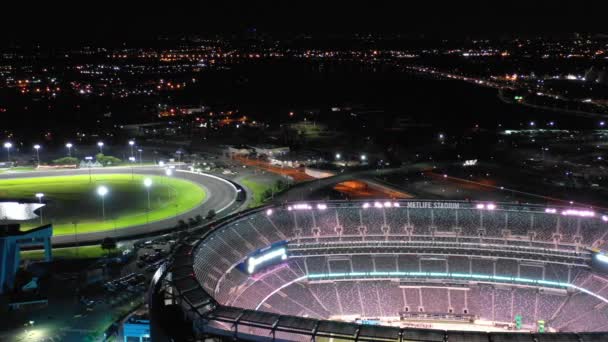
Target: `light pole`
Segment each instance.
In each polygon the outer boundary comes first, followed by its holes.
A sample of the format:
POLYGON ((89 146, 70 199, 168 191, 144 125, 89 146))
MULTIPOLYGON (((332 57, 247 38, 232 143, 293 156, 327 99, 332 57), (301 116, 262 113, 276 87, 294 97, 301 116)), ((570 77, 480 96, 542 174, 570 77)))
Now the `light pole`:
POLYGON ((135 141, 131 140, 129 140, 128 144, 130 145, 131 153, 131 157, 134 157, 134 149, 135 141))
POLYGON ((68 143, 65 145, 68 150, 68 157, 71 157, 71 149, 73 146, 73 144, 72 143, 68 143))
POLYGON ((131 156, 130 158, 129 156, 129 160, 131 163, 132 179, 133 181, 134 179, 134 169, 135 157, 131 156))
POLYGON ((77 229, 78 221, 75 220, 71 222, 74 226, 74 236, 76 248, 76 256, 78 257, 79 248, 78 247, 78 242, 77 229))
POLYGON ((37 162, 38 166, 40 165, 40 161, 39 150, 41 147, 41 145, 37 144, 33 146, 36 151, 37 158, 37 162))
POLYGON ((107 187, 102 185, 97 188, 97 194, 101 197, 102 205, 102 215, 104 222, 105 220, 105 197, 109 191, 107 187))
POLYGON ((140 165, 143 164, 142 158, 142 154, 143 150, 142 149, 138 149, 139 155, 139 156, 140 165))
MULTIPOLYGON (((45 195, 42 193, 36 193, 35 195, 39 200, 40 205, 42 202, 41 203, 42 197, 45 195)), ((42 210, 42 207, 40 207, 40 222, 41 226, 43 222, 42 210)))
POLYGON ((101 141, 100 140, 97 144, 97 145, 99 148, 101 154, 103 154, 103 149, 104 143, 101 141))
POLYGON ((147 193, 148 206, 147 209, 147 223, 149 223, 149 212, 151 208, 150 193, 150 188, 152 184, 152 180, 149 178, 145 178, 144 181, 144 186, 146 187, 147 193))
MULTIPOLYGON (((168 168, 166 169, 165 170, 165 174, 167 177, 171 177, 172 173, 173 175, 172 169, 168 168)), ((168 182, 167 188, 168 186, 169 200, 171 196, 170 195, 170 186, 168 181, 167 184, 168 182)))
POLYGON ((10 148, 12 147, 12 143, 8 142, 5 142, 4 144, 4 148, 8 149, 7 150, 7 162, 10 162, 10 148))
POLYGON ((87 165, 88 163, 89 182, 92 183, 92 177, 91 173, 92 163, 93 157, 91 156, 86 156, 84 159, 88 161, 87 165))

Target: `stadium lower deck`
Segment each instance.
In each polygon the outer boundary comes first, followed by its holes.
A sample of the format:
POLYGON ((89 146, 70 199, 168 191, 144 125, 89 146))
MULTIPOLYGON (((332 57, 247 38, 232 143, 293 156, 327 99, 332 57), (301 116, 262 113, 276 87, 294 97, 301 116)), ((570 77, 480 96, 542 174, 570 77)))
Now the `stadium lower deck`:
MULTIPOLYGON (((560 341, 608 341, 608 304, 608 276, 593 265, 597 251, 607 247, 608 217, 590 210, 472 202, 400 201, 395 202, 349 202, 303 203, 263 208, 229 218, 200 239, 195 237, 178 251, 164 276, 172 295, 172 303, 180 305, 194 325, 194 336, 212 335, 237 337, 250 340, 307 340, 323 337, 350 340, 413 341, 486 341, 500 331, 521 332, 523 342, 541 330, 548 332, 567 332, 560 341), (242 266, 248 259, 278 244, 286 251, 285 259, 266 263, 248 273, 242 266), (521 327, 514 322, 521 315, 521 327)), ((542 332, 539 336, 558 336, 542 332)))

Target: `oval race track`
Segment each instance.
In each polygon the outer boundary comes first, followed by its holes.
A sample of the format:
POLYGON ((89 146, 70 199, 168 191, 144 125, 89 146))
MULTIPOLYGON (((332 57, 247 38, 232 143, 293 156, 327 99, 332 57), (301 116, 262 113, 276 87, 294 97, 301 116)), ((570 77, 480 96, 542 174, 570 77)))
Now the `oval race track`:
MULTIPOLYGON (((115 230, 78 234, 77 240, 75 235, 69 235, 53 236, 52 241, 54 246, 66 245, 85 244, 101 240, 106 237, 123 238, 151 233, 157 231, 163 231, 176 225, 179 219, 186 220, 197 215, 205 216, 209 210, 215 210, 218 214, 233 210, 237 195, 237 190, 233 184, 216 176, 204 174, 199 174, 177 169, 173 176, 193 182, 205 189, 206 195, 205 200, 196 207, 191 210, 172 217, 147 224, 128 227, 115 230)), ((107 168, 90 169, 92 174, 128 174, 132 173, 162 176, 165 169, 157 167, 115 167, 107 168)), ((60 170, 5 174, 0 175, 0 179, 27 178, 53 176, 80 175, 89 173, 89 169, 76 169, 72 170, 60 170)))

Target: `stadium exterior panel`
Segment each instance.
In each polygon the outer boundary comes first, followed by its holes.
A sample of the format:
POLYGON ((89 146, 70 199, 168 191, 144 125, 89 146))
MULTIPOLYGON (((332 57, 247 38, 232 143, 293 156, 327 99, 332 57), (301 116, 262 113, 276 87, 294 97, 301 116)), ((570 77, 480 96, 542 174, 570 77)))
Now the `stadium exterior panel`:
POLYGON ((176 250, 171 259, 157 273, 149 293, 152 313, 152 336, 169 340, 201 339, 207 337, 261 341, 327 339, 376 341, 608 341, 608 275, 603 252, 608 243, 608 217, 594 210, 504 203, 411 200, 374 202, 342 201, 296 203, 267 206, 232 215, 192 236, 176 250))

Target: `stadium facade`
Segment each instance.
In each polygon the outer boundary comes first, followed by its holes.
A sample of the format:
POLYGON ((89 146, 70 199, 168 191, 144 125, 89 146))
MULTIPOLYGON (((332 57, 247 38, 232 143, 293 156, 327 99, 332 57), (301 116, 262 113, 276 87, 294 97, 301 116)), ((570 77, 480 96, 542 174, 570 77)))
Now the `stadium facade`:
POLYGON ((209 337, 258 341, 328 339, 381 341, 608 341, 608 273, 603 252, 608 246, 608 216, 588 209, 500 203, 416 200, 412 201, 291 203, 254 209, 227 217, 207 230, 191 236, 156 273, 149 293, 153 340, 195 340, 209 337), (458 331, 474 325, 479 331, 458 331))

